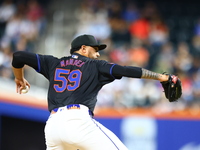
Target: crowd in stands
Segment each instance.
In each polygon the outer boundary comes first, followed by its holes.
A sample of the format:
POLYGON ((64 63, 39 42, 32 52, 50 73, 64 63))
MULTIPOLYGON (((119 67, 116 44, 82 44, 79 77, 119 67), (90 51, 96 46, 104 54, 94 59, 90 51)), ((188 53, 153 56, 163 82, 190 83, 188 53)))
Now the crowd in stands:
MULTIPOLYGON (((85 0, 76 12, 76 16, 79 21, 79 24, 76 35, 88 33, 96 36, 99 41, 107 43, 108 47, 106 50, 101 52, 102 59, 122 65, 130 65, 142 67, 153 71, 161 73, 165 72, 178 75, 182 82, 183 90, 183 95, 178 103, 169 103, 165 97, 160 83, 156 81, 125 78, 119 81, 115 81, 111 84, 105 86, 100 92, 98 98, 98 106, 103 107, 110 106, 127 108, 138 107, 152 107, 158 109, 161 111, 170 111, 176 109, 184 109, 190 107, 199 109, 200 105, 200 33, 200 21, 194 19, 190 22, 187 20, 181 24, 179 28, 189 26, 182 31, 191 30, 186 36, 185 32, 172 31, 172 27, 174 27, 177 20, 171 20, 175 15, 164 14, 158 7, 156 1, 145 1, 144 3, 140 3, 140 1, 122 0, 115 1, 113 0, 106 1, 98 0, 85 0), (172 37, 172 35, 178 37, 176 38, 172 37)), ((184 14, 178 17, 184 17, 184 14)), ((197 19, 200 16, 196 15, 197 19)))
POLYGON ((21 1, 5 0, 0 3, 0 76, 6 78, 11 78, 13 77, 12 73, 11 66, 12 53, 16 51, 28 51, 33 52, 34 50, 34 45, 38 38, 42 33, 43 29, 45 25, 45 18, 44 10, 38 2, 37 0, 21 1))
MULTIPOLYGON (((141 67, 157 72, 161 73, 165 72, 177 75, 181 79, 183 88, 183 94, 178 103, 169 103, 165 97, 161 85, 158 81, 150 80, 144 80, 128 78, 123 78, 105 86, 100 92, 98 96, 98 107, 121 107, 125 108, 144 107, 150 107, 158 109, 161 111, 170 111, 176 109, 184 109, 190 107, 200 109, 200 20, 200 15, 191 21, 182 22, 180 30, 182 26, 190 25, 190 29, 188 26, 181 32, 175 29, 177 19, 173 20, 174 15, 169 13, 163 14, 165 8, 161 11, 158 7, 156 1, 144 1, 144 2, 128 0, 84 0, 77 9, 75 15, 76 19, 78 19, 76 32, 75 36, 82 34, 93 34, 99 41, 108 45, 106 49, 100 53, 102 59, 122 65, 129 65, 141 67), (190 34, 185 34, 186 29, 190 34)), ((36 0, 30 0, 25 4, 21 3, 15 4, 10 0, 5 0, 0 6, 0 76, 8 78, 12 78, 11 65, 10 63, 12 54, 15 51, 23 50, 28 51, 34 51, 34 44, 44 27, 44 10, 36 0)))

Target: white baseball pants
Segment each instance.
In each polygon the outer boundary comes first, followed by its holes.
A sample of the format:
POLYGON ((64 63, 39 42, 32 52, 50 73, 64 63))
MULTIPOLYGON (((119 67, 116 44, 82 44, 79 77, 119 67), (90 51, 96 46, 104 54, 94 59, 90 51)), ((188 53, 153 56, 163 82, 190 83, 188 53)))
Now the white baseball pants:
POLYGON ((80 105, 80 109, 71 109, 69 110, 64 107, 59 108, 57 112, 55 114, 51 114, 49 118, 46 123, 45 130, 45 136, 46 140, 47 150, 128 150, 123 143, 119 140, 117 136, 108 129, 94 119, 89 115, 89 111, 87 107, 83 105, 80 105))

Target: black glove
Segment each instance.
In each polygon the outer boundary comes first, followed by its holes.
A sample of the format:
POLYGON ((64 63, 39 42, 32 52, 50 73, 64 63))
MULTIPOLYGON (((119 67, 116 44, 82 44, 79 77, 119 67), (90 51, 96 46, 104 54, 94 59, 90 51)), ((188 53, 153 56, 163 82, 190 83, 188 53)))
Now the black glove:
POLYGON ((177 101, 181 96, 182 94, 182 85, 180 80, 177 76, 168 74, 169 76, 169 77, 168 81, 161 82, 163 88, 165 93, 166 98, 171 102, 177 101))

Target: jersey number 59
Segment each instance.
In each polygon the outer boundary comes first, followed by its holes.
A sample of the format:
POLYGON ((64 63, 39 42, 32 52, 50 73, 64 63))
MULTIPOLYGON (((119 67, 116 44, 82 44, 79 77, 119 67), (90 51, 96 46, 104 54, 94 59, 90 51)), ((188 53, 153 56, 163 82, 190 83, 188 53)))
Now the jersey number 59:
POLYGON ((73 91, 77 89, 80 85, 81 77, 82 77, 82 73, 79 69, 70 71, 69 69, 63 69, 57 68, 55 72, 54 81, 57 81, 61 83, 59 84, 54 84, 54 88, 56 92, 62 92, 66 90, 67 89, 69 91, 73 91))

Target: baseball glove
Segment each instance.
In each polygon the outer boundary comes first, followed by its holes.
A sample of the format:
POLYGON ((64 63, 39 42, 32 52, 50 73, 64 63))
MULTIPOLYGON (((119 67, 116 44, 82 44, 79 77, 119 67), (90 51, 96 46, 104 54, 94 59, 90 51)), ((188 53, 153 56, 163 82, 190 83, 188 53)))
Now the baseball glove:
POLYGON ((171 102, 177 101, 181 96, 182 94, 182 85, 180 80, 177 76, 168 74, 169 76, 169 77, 168 81, 161 82, 162 86, 163 87, 166 98, 171 102))

